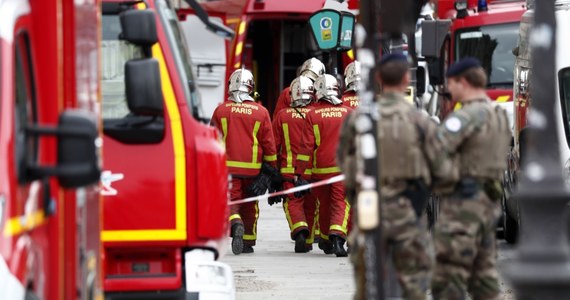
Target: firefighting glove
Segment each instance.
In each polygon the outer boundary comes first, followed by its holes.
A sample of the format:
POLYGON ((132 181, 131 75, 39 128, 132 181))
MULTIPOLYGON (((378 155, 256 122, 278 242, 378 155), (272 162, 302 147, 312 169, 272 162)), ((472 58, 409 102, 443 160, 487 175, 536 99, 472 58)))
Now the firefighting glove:
MULTIPOLYGON (((271 207, 274 204, 280 203, 285 200, 283 195, 277 195, 279 196, 269 197, 268 199, 268 203, 271 207)), ((269 192, 272 193, 282 190, 282 188, 280 184, 274 184, 270 187, 269 192)))
POLYGON ((274 186, 279 186, 281 185, 283 180, 282 179, 280 172, 269 164, 264 162, 261 169, 261 174, 264 174, 270 178, 271 182, 274 186))
MULTIPOLYGON (((295 181, 294 186, 297 187, 302 186, 310 184, 310 183, 301 177, 300 177, 295 181)), ((296 198, 300 198, 309 193, 310 191, 310 189, 306 189, 308 190, 299 191, 294 193, 294 195, 296 198)))
POLYGON ((270 177, 262 173, 260 173, 253 182, 248 188, 249 193, 254 196, 257 196, 264 195, 271 185, 271 181, 270 177))

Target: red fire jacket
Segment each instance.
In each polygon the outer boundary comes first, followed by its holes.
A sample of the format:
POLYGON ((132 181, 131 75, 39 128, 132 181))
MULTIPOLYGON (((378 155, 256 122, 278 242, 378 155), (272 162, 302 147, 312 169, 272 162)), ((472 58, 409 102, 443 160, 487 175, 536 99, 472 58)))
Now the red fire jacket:
POLYGON ((356 109, 359 105, 359 97, 356 91, 346 91, 342 96, 343 105, 344 105, 353 109, 356 109))
POLYGON ((335 105, 323 100, 315 103, 307 116, 308 124, 310 128, 304 132, 305 136, 303 139, 304 144, 298 156, 307 155, 313 155, 313 159, 312 166, 299 162, 300 168, 298 175, 304 173, 303 168, 307 168, 312 167, 312 179, 325 179, 340 174, 340 169, 337 164, 336 159, 336 152, 338 145, 340 132, 344 118, 353 110, 343 105, 335 105))
POLYGON ((304 132, 310 128, 308 123, 307 116, 312 107, 308 106, 306 107, 293 108, 291 107, 283 109, 276 114, 273 122, 273 126, 278 156, 278 164, 281 173, 284 178, 293 179, 295 175, 303 174, 296 172, 304 172, 306 176, 310 176, 311 170, 305 167, 302 171, 297 161, 301 161, 309 164, 311 155, 299 155, 299 151, 303 145, 304 132))
POLYGON ((278 99, 276 104, 275 109, 273 112, 273 120, 281 110, 291 107, 291 105, 290 88, 286 87, 281 93, 278 99))
POLYGON ((211 123, 215 126, 223 133, 223 138, 226 149, 226 162, 230 174, 241 176, 257 176, 261 167, 262 161, 268 162, 275 167, 277 157, 271 122, 268 111, 261 105, 252 101, 248 101, 241 103, 236 103, 232 101, 228 101, 218 106, 214 112, 211 123))

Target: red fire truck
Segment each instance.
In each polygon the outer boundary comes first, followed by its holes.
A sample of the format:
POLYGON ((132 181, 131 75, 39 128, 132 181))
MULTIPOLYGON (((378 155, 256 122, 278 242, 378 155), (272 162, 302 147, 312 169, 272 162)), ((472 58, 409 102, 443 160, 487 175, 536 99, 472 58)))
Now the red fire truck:
MULTIPOLYGON (((297 69, 307 59, 311 57, 317 57, 327 65, 327 73, 333 73, 329 67, 331 59, 330 55, 319 50, 315 42, 308 24, 309 17, 317 11, 323 8, 325 0, 290 0, 286 1, 278 0, 219 0, 200 3, 209 14, 217 16, 236 31, 236 36, 227 47, 228 51, 224 58, 218 59, 219 63, 211 64, 212 57, 204 57, 209 53, 214 53, 223 46, 206 42, 190 44, 193 61, 197 62, 199 69, 197 81, 202 90, 216 89, 218 93, 207 93, 215 98, 203 99, 206 107, 205 116, 211 116, 215 107, 226 98, 226 87, 229 76, 234 70, 243 67, 252 70, 256 83, 256 89, 264 106, 271 112, 275 107, 276 101, 283 88, 288 86, 295 77, 297 69), (218 76, 216 78, 208 77, 212 75, 218 76)), ((353 51, 343 53, 338 72, 342 74, 345 66, 354 59, 353 51)), ((349 0, 348 7, 354 14, 358 14, 359 0, 349 0)), ((179 15, 185 20, 184 11, 180 10, 179 15)), ((184 27, 185 32, 189 31, 184 27)))
POLYGON ((99 193, 96 184, 100 177, 98 150, 97 110, 99 99, 99 1, 47 0, 38 1, 18 0, 0 0, 0 299, 101 299, 99 260, 100 247, 99 238, 99 193))
MULTIPOLYGON (((430 66, 430 80, 432 84, 445 86, 445 80, 444 75, 448 66, 458 59, 469 56, 478 58, 482 63, 489 77, 487 92, 490 98, 494 100, 507 110, 512 121, 513 109, 512 100, 513 72, 515 58, 511 51, 516 47, 519 23, 526 8, 524 1, 499 0, 439 0, 437 4, 437 16, 440 20, 424 22, 423 26, 435 26, 439 30, 422 30, 422 50, 427 59, 432 58, 430 66), (434 41, 438 41, 437 45, 434 45, 434 41)), ((440 108, 439 115, 442 119, 459 106, 455 101, 440 101, 440 108)))
POLYGON ((102 239, 104 248, 103 257, 104 288, 106 299, 142 299, 159 296, 171 299, 187 299, 198 295, 206 299, 215 295, 233 296, 233 279, 230 267, 215 260, 226 251, 224 246, 228 232, 228 177, 223 146, 216 130, 201 123, 193 79, 192 66, 187 56, 185 39, 180 30, 177 16, 167 0, 137 1, 116 1, 104 0, 102 6, 102 109, 104 140, 104 168, 101 178, 104 205, 102 239))

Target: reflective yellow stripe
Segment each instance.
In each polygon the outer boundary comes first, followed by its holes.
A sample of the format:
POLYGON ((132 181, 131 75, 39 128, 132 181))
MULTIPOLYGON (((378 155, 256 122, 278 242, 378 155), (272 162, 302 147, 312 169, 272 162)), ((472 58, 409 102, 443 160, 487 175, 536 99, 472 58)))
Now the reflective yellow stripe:
POLYGON ((241 35, 245 32, 246 27, 246 23, 245 21, 241 21, 240 26, 239 24, 238 34, 241 35))
POLYGON ((243 41, 240 41, 236 46, 235 53, 234 57, 238 57, 242 52, 243 48, 243 41))
POLYGON ((277 156, 276 154, 274 155, 266 155, 268 156, 264 155, 263 157, 264 161, 271 162, 272 162, 277 160, 277 156))
POLYGON ((331 167, 327 168, 313 168, 312 171, 313 174, 327 174, 340 172, 340 168, 338 167, 331 167))
POLYGON ((281 168, 280 170, 282 174, 294 174, 295 170, 294 168, 281 168))
POLYGON ((260 163, 252 163, 233 161, 226 161, 226 165, 229 167, 234 167, 250 169, 260 169, 262 164, 260 163))
POLYGON ((330 231, 335 230, 336 230, 340 231, 346 235, 347 233, 347 226, 350 210, 350 205, 347 201, 346 199, 344 200, 345 204, 345 213, 342 225, 331 225, 330 227, 330 231))
POLYGON ((328 235, 324 235, 323 233, 318 234, 320 235, 320 238, 328 241, 329 239, 328 235))
POLYGON ((244 234, 243 239, 246 240, 251 241, 255 241, 256 239, 257 228, 257 224, 259 216, 259 211, 258 200, 254 205, 256 213, 255 214, 255 219, 253 227, 253 233, 252 235, 248 235, 244 234))
POLYGON ((293 230, 292 227, 292 222, 289 210, 289 201, 287 200, 288 201, 284 201, 284 205, 283 206, 287 221, 288 221, 288 224, 291 231, 293 230))
POLYGON ((304 173, 304 175, 312 175, 312 169, 306 169, 304 173))
POLYGON ((354 53, 352 49, 346 52, 348 57, 352 60, 354 59, 354 53))
POLYGON ((454 107, 454 111, 456 111, 460 109, 461 109, 462 105, 460 102, 457 102, 455 106, 454 107))
POLYGON ((260 128, 261 122, 257 121, 256 121, 254 126, 253 133, 253 146, 252 150, 253 150, 252 158, 252 162, 253 164, 257 163, 258 153, 258 148, 259 142, 257 136, 257 134, 260 128))
POLYGON ((160 43, 156 43, 151 49, 154 58, 158 60, 161 79, 161 85, 167 113, 169 117, 172 137, 174 161, 175 207, 175 228, 171 229, 151 229, 129 230, 104 230, 100 233, 102 242, 120 241, 159 241, 186 240, 187 236, 186 231, 186 160, 185 146, 180 114, 169 72, 167 68, 163 52, 160 43))
POLYGON ((5 237, 10 237, 15 236, 34 229, 40 226, 46 222, 44 210, 38 210, 30 214, 11 218, 6 221, 4 228, 3 233, 5 237))
POLYGON ((287 158, 286 157, 287 167, 289 169, 291 169, 293 165, 292 163, 293 155, 291 150, 291 146, 289 132, 288 123, 283 123, 282 126, 285 141, 285 145, 287 158))
POLYGON ((222 128, 223 134, 223 139, 224 145, 226 144, 227 132, 228 134, 227 118, 222 118, 221 121, 222 128))
POLYGON ((305 226, 303 227, 308 227, 308 224, 306 222, 302 221, 300 222, 298 222, 293 225, 291 231, 293 231, 299 228, 305 226))
POLYGON ((231 221, 235 219, 241 219, 241 216, 238 214, 234 214, 229 217, 229 221, 231 221))
POLYGON ((310 157, 311 156, 298 154, 297 156, 297 160, 304 161, 306 162, 309 161, 310 157))
POLYGON ((316 147, 313 154, 313 165, 315 168, 317 164, 316 155, 317 157, 317 152, 321 142, 320 131, 318 125, 313 125, 313 129, 315 138, 315 141, 316 147))

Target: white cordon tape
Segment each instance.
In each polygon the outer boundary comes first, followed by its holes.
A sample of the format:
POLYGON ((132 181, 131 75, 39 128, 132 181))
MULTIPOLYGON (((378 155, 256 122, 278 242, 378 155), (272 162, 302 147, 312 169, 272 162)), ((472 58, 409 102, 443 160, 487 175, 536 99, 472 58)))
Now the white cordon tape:
POLYGON ((320 186, 327 185, 338 182, 344 181, 345 177, 344 175, 338 175, 331 178, 309 184, 291 188, 289 189, 273 193, 270 193, 262 195, 243 199, 229 202, 228 205, 236 205, 251 202, 267 199, 271 197, 282 195, 290 194, 320 186))

